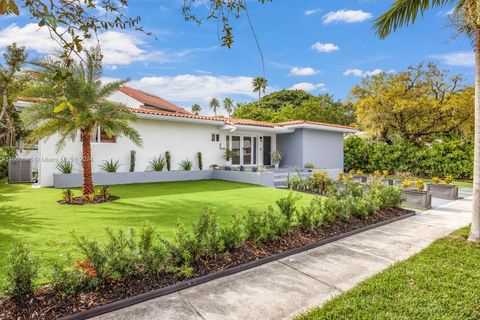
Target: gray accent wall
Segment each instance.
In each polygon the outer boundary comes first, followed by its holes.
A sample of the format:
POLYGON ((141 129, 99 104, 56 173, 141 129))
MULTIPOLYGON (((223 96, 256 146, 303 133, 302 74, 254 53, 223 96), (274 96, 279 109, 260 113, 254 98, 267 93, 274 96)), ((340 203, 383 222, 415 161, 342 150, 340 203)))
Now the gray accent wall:
POLYGON ((281 151, 284 155, 284 159, 280 166, 291 167, 302 167, 307 163, 313 164, 316 168, 325 169, 338 169, 343 170, 344 162, 343 144, 344 138, 343 133, 309 129, 297 129, 294 133, 277 134, 277 150, 281 151))

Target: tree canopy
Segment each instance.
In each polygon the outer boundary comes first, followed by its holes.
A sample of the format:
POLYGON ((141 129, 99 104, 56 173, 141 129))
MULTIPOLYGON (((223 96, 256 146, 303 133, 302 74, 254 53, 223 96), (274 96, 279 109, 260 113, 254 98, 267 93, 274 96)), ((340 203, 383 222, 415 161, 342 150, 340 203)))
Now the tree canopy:
POLYGON ((237 108, 234 114, 235 117, 252 119, 261 121, 278 122, 293 120, 305 120, 349 125, 354 122, 353 108, 351 104, 335 101, 332 96, 327 94, 316 96, 301 90, 282 90, 270 94, 263 97, 258 101, 242 105, 237 108))
POLYGON ((354 104, 358 127, 366 132, 369 136, 391 142, 396 137, 404 138, 415 143, 428 142, 440 135, 447 135, 456 134, 466 138, 471 138, 473 134, 474 114, 474 88, 463 85, 463 79, 461 75, 450 76, 447 71, 441 70, 434 63, 411 66, 405 71, 396 73, 384 73, 364 79, 360 85, 355 86, 351 93, 351 98, 354 104))

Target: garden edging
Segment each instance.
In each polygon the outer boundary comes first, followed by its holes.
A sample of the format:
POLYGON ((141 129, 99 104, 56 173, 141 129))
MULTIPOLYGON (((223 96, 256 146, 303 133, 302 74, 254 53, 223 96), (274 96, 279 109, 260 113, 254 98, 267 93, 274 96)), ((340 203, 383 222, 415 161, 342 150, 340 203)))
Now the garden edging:
POLYGON ((296 254, 316 248, 347 237, 388 224, 414 216, 415 212, 412 212, 389 220, 383 221, 338 235, 301 247, 292 249, 260 259, 207 275, 185 281, 128 298, 110 303, 81 312, 60 318, 66 320, 80 320, 87 319, 137 304, 149 300, 153 299, 173 293, 202 284, 220 278, 231 275, 257 267, 267 263, 275 261, 296 254))

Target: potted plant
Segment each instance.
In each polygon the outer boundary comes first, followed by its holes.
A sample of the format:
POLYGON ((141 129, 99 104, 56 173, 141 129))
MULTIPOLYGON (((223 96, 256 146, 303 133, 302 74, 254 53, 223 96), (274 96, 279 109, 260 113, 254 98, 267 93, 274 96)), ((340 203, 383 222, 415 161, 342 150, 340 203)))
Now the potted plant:
POLYGON ((453 176, 449 175, 443 180, 438 177, 432 177, 432 183, 427 184, 427 190, 431 192, 432 196, 436 198, 455 200, 458 199, 458 186, 453 184, 452 185, 453 180, 453 176))
POLYGON ((431 209, 431 199, 432 195, 429 191, 425 191, 425 184, 423 180, 419 179, 414 182, 408 179, 404 179, 402 183, 403 189, 402 193, 403 199, 403 203, 410 206, 417 207, 424 209, 431 209))
POLYGON ((225 150, 224 157, 227 162, 228 165, 231 165, 232 164, 231 161, 234 156, 235 156, 235 152, 232 150, 227 150, 229 149, 225 150))
POLYGON ((312 172, 314 168, 315 168, 313 164, 309 163, 306 163, 304 166, 304 168, 308 170, 308 172, 312 172))
POLYGON ((278 151, 273 151, 271 154, 271 161, 273 165, 274 163, 275 168, 278 169, 281 162, 283 158, 283 153, 277 150, 278 151))

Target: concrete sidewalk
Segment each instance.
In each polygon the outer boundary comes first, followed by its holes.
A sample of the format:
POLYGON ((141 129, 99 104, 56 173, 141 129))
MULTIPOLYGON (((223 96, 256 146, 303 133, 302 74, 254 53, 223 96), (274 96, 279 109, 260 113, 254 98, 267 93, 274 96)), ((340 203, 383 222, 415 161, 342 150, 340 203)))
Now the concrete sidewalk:
POLYGON ((349 237, 321 247, 230 276, 219 279, 188 289, 107 314, 96 318, 100 320, 167 319, 288 319, 301 312, 324 303, 330 298, 351 288, 361 281, 383 270, 395 262, 406 259, 424 248, 434 241, 470 223, 471 205, 471 198, 467 197, 420 213, 415 216, 349 237))

